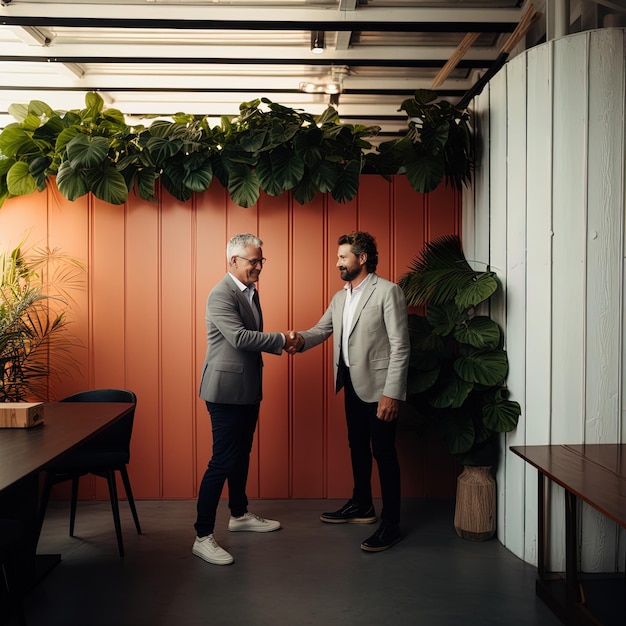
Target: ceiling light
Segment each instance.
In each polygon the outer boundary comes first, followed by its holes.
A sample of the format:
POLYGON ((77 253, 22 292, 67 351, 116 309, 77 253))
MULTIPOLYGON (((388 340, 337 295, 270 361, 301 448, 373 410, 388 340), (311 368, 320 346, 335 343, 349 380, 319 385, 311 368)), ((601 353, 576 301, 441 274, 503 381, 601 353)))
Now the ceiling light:
POLYGON ((325 85, 311 82, 302 82, 298 85, 300 90, 306 93, 325 93, 325 85))
POLYGON ((316 54, 320 54, 324 52, 325 44, 325 35, 324 31, 311 31, 311 48, 312 52, 316 54))

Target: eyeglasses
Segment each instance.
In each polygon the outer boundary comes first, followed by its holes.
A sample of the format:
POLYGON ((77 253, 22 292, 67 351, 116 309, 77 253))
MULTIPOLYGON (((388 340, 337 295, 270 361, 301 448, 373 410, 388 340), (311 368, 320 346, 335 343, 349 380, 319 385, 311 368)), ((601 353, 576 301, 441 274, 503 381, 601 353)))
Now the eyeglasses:
POLYGON ((266 258, 255 259, 251 259, 237 255, 236 254, 237 257, 247 261, 252 265, 255 266, 259 265, 262 267, 267 260, 266 258))

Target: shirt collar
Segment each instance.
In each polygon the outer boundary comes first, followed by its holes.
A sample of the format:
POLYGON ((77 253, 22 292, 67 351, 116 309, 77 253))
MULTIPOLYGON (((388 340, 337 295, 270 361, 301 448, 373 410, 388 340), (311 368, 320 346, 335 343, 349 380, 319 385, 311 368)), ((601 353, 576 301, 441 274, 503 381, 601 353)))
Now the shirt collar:
POLYGON ((357 287, 352 288, 350 282, 347 282, 343 287, 346 291, 354 293, 355 292, 360 292, 362 289, 370 279, 372 273, 368 273, 366 277, 361 282, 357 287))
POLYGON ((256 288, 253 282, 248 287, 244 284, 237 278, 231 273, 229 272, 228 274, 232 279, 235 283, 238 288, 243 292, 244 292, 249 289, 249 290, 253 292, 256 288))

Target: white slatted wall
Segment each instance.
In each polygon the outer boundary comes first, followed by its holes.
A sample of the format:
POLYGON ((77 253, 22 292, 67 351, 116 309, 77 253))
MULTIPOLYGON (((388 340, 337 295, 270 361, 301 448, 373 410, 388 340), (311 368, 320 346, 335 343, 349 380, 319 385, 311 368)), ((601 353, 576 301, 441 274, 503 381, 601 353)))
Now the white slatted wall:
MULTIPOLYGON (((537 563, 537 472, 507 450, 512 445, 626 442, 625 389, 625 252, 625 71, 625 29, 604 29, 572 35, 534 48, 512 59, 473 103, 479 155, 473 186, 464 196, 464 247, 468 258, 489 263, 498 274, 504 287, 504 296, 492 305, 492 313, 505 329, 510 368, 509 381, 512 397, 523 406, 518 430, 502 438, 502 456, 498 471, 498 537, 511 551, 529 563, 537 563)), ((623 571, 626 533, 585 505, 581 513, 582 567, 584 571, 623 571)), ((564 497, 561 488, 550 489, 552 519, 550 569, 564 569, 564 497)))

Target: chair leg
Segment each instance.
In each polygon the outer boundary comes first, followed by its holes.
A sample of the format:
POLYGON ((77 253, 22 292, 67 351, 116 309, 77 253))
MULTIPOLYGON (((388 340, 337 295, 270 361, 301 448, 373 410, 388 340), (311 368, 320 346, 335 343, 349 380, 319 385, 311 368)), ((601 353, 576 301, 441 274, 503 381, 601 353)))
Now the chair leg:
POLYGON ((137 513, 134 499, 131 488, 128 474, 126 466, 122 465, 119 469, 121 474, 122 479, 127 497, 129 506, 133 517, 136 528, 138 534, 141 534, 141 529, 137 513))
POLYGON ((75 520, 78 495, 79 480, 79 476, 72 476, 71 499, 70 522, 70 531, 69 533, 73 538, 74 534, 75 520))
POLYGON ((109 488, 110 498, 116 533, 120 557, 124 557, 124 552, 121 526, 119 510, 119 506, 116 483, 115 470, 108 470, 106 476, 109 488))

